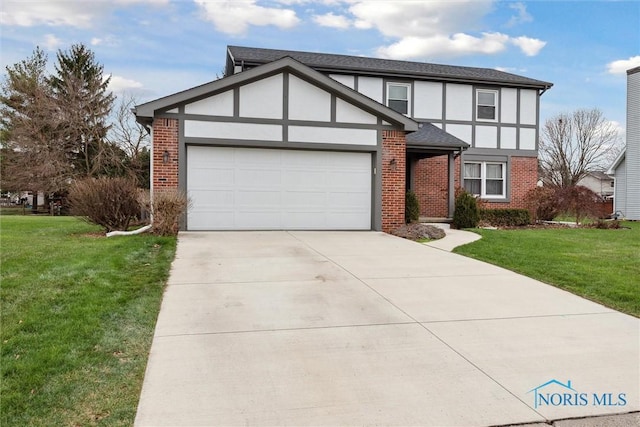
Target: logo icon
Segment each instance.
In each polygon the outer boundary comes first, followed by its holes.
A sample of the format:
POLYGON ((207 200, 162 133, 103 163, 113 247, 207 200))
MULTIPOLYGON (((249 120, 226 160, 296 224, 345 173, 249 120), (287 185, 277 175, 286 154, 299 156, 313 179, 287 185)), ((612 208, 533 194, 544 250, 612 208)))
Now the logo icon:
POLYGON ((570 379, 564 383, 555 379, 552 379, 528 391, 527 394, 533 393, 534 399, 534 408, 545 406, 586 406, 590 405, 595 406, 625 406, 627 402, 625 393, 613 393, 609 392, 601 393, 591 392, 593 393, 580 392, 573 387, 570 379))

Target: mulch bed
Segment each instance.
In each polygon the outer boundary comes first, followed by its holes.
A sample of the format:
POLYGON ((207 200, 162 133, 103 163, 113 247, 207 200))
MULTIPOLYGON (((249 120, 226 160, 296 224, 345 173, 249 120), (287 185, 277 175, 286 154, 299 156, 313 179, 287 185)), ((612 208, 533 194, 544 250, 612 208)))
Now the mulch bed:
POLYGON ((430 225, 418 223, 405 224, 391 233, 394 235, 411 240, 422 240, 426 239, 435 240, 445 237, 445 232, 443 229, 430 225))

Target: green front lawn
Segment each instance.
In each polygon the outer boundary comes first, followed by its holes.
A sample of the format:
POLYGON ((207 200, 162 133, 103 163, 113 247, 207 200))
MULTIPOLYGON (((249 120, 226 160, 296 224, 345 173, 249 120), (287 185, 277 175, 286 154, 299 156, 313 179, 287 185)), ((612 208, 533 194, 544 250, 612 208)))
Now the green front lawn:
POLYGON ((618 310, 640 317, 640 223, 627 222, 622 225, 631 229, 606 230, 582 228, 570 229, 474 230, 483 236, 481 240, 455 249, 454 252, 495 264, 553 285, 618 310))
POLYGON ((0 220, 1 268, 1 373, 0 426, 43 426, 132 425, 163 290, 175 249, 175 238, 164 238, 146 235, 106 238, 100 235, 100 229, 72 217, 2 216, 0 220))

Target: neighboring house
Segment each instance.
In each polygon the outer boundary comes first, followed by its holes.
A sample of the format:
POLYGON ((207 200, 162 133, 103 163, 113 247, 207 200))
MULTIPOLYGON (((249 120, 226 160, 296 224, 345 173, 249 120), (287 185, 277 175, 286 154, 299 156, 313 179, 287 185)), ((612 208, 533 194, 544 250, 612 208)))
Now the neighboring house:
POLYGON ((349 56, 229 46, 224 78, 135 107, 138 121, 150 127, 153 136, 152 191, 176 188, 187 190, 193 202, 183 227, 192 230, 243 229, 357 229, 390 231, 403 224, 405 190, 415 190, 424 217, 451 218, 456 187, 460 185, 488 202, 492 208, 524 207, 524 194, 537 184, 537 147, 539 119, 539 98, 552 84, 491 69, 440 65, 349 56))
POLYGON ((588 172, 589 173, 577 183, 577 184, 588 188, 600 196, 604 199, 608 199, 612 197, 614 193, 614 179, 609 175, 601 171, 588 172))
POLYGON ((632 220, 640 220, 640 66, 627 71, 627 103, 626 148, 613 163, 607 173, 614 176, 615 183, 614 198, 614 212, 620 212, 624 218, 632 220))

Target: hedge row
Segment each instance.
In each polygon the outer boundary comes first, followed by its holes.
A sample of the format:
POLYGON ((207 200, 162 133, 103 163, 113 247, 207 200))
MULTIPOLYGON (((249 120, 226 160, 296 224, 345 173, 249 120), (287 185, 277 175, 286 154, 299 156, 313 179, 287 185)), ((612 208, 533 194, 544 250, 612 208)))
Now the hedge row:
POLYGON ((481 221, 486 222, 494 226, 523 226, 531 223, 531 219, 530 212, 525 209, 482 209, 480 212, 480 217, 481 221))

